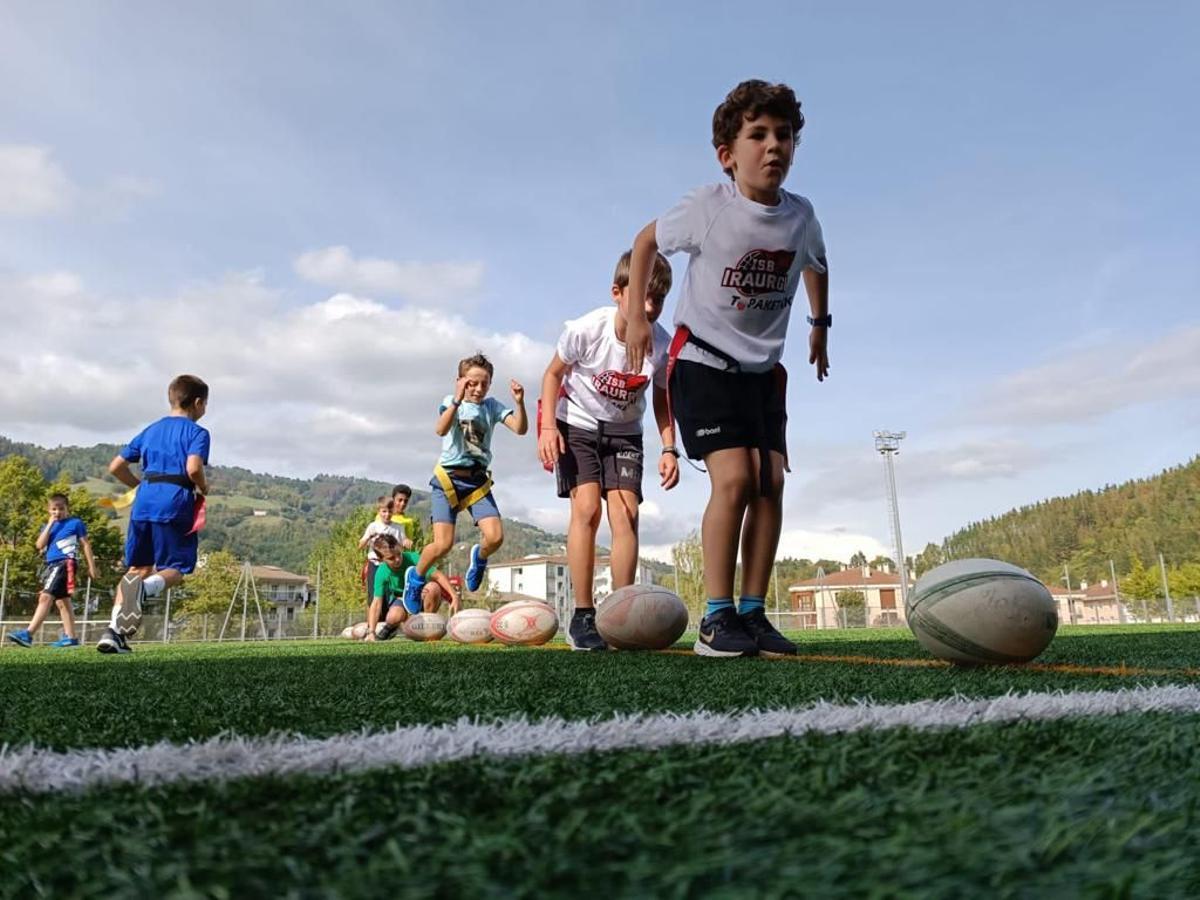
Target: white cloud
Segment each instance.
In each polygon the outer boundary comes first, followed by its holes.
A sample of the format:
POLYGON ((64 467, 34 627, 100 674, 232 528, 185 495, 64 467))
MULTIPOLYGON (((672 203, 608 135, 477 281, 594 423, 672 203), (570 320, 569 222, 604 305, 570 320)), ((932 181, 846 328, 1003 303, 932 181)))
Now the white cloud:
POLYGON ((123 219, 135 204, 157 193, 157 186, 148 180, 130 175, 115 175, 97 186, 90 187, 77 185, 55 159, 50 148, 40 145, 0 145, 0 215, 29 218, 61 215, 78 212, 87 217, 107 221, 123 219))
POLYGON ((484 265, 480 262, 440 262, 436 263, 406 262, 369 258, 356 259, 346 246, 333 246, 304 253, 294 261, 296 273, 310 282, 342 291, 400 297, 419 302, 426 302, 470 295, 482 285, 484 265))
MULTIPOLYGON (((905 447, 894 462, 898 491, 906 497, 938 490, 947 486, 1002 479, 1015 479, 1058 458, 1061 450, 1054 448, 1041 448, 1013 439, 999 439, 992 441, 970 441, 942 448, 905 447)), ((825 464, 815 463, 807 468, 813 477, 796 488, 800 506, 812 512, 839 503, 877 502, 882 510, 886 501, 883 462, 878 454, 860 449, 841 453, 824 453, 819 457, 825 464)))
POLYGON ((1200 326, 1190 325, 1153 340, 1113 340, 1101 346, 1075 351, 1060 360, 1016 372, 987 389, 967 413, 967 421, 997 425, 1059 425, 1097 419, 1117 410, 1158 401, 1194 397, 1200 392, 1200 326))
POLYGON ((11 145, 0 145, 0 214, 21 217, 32 217, 52 215, 64 212, 73 204, 77 190, 63 169, 53 158, 49 148, 35 145, 11 145))

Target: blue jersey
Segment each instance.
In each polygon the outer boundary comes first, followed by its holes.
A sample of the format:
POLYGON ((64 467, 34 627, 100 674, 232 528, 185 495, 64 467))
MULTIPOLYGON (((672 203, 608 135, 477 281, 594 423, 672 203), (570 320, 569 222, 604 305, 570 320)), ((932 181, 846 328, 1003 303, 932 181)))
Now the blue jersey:
POLYGON ((69 559, 77 559, 78 548, 80 539, 87 537, 87 528, 83 521, 77 517, 72 517, 52 523, 49 527, 49 537, 45 558, 46 563, 54 563, 69 559))
POLYGON ((150 425, 129 442, 120 452, 120 456, 131 463, 141 462, 143 481, 137 492, 131 512, 131 521, 191 523, 194 512, 194 499, 192 490, 179 484, 164 481, 152 482, 145 476, 156 474, 186 478, 186 462, 189 455, 197 455, 207 466, 210 440, 208 431, 185 416, 167 416, 150 425))
MULTIPOLYGON (((447 468, 489 467, 492 457, 490 445, 494 425, 513 414, 514 410, 493 397, 487 397, 479 404, 464 400, 457 409, 454 423, 443 438, 443 445, 439 463, 447 468)), ((452 405, 453 395, 447 395, 439 409, 443 412, 452 405)))

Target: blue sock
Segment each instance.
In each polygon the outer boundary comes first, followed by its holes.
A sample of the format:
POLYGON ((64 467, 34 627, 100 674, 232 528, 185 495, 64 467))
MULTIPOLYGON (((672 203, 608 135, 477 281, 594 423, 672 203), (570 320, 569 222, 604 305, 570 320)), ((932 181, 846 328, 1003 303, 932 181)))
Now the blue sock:
POLYGON ((764 598, 760 597, 742 596, 739 600, 738 609, 739 615, 745 615, 756 610, 762 610, 765 606, 765 602, 764 598))
POLYGON ((726 609, 732 609, 734 605, 732 598, 709 598, 707 601, 705 616, 710 616, 719 611, 726 609))

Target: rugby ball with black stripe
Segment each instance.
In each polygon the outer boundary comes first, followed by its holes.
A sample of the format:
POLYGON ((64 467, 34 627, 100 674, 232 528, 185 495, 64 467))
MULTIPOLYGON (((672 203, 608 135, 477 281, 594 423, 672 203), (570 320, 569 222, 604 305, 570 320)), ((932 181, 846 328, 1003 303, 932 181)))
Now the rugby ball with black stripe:
POLYGON ((965 559, 950 562, 932 569, 917 581, 908 598, 906 610, 908 625, 923 647, 939 658, 967 666, 1012 664, 1031 661, 1043 652, 1055 635, 1058 625, 1057 606, 1047 587, 1028 571, 1006 562, 989 559, 965 559))

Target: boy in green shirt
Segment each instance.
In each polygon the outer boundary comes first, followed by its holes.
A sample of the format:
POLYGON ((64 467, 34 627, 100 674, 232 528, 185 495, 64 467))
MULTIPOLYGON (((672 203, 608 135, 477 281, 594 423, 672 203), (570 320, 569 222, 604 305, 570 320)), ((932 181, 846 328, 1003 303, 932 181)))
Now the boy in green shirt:
POLYGON ((398 540, 392 534, 382 534, 375 539, 373 548, 381 560, 375 571, 371 602, 368 612, 368 628, 364 640, 370 642, 390 639, 408 617, 423 611, 434 612, 440 604, 442 593, 449 599, 451 616, 458 612, 459 598, 450 580, 434 567, 427 574, 428 582, 423 589, 420 602, 409 604, 404 601, 406 571, 419 562, 419 554, 411 551, 402 551, 398 540))

